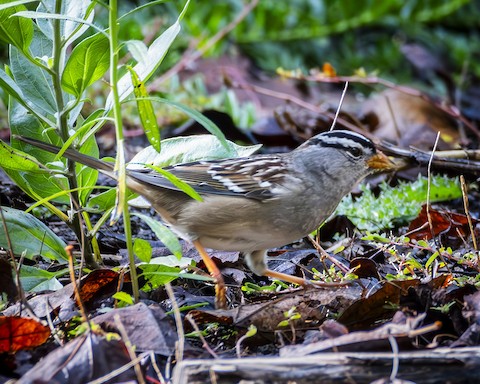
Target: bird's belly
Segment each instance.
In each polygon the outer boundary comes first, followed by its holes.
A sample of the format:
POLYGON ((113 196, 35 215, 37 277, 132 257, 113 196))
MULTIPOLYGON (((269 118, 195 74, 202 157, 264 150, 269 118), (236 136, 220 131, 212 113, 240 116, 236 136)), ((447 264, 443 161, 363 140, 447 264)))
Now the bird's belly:
POLYGON ((250 200, 246 202, 242 199, 225 198, 221 200, 217 197, 214 204, 207 198, 202 202, 192 202, 192 209, 185 209, 178 218, 175 224, 178 229, 192 239, 198 239, 202 245, 209 248, 227 251, 237 251, 248 252, 279 247, 293 242, 307 235, 318 227, 325 218, 323 211, 319 211, 318 207, 311 207, 305 212, 305 207, 288 207, 276 200, 253 204, 250 200), (297 226, 291 226, 294 222, 297 226))

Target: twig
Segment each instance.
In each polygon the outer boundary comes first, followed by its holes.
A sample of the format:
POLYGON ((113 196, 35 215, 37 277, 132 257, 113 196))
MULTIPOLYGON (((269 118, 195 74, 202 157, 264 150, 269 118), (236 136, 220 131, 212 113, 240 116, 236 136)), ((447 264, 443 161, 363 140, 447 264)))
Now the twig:
POLYGON ((348 87, 349 83, 348 80, 345 84, 339 103, 339 104, 334 117, 330 130, 331 131, 333 130, 336 124, 341 108, 341 107, 343 104, 344 98, 346 94, 348 87))
POLYGON ((68 256, 68 263, 69 267, 70 279, 74 289, 74 293, 76 301, 80 311, 83 323, 86 323, 91 332, 91 327, 87 317, 86 311, 79 289, 79 285, 80 285, 75 276, 75 271, 73 263, 74 257, 72 253, 73 247, 72 245, 68 245, 64 248, 68 256))
POLYGON ((430 212, 430 204, 431 182, 431 168, 432 164, 433 156, 437 147, 440 136, 440 132, 438 132, 436 138, 433 148, 431 152, 431 156, 427 167, 427 189, 426 210, 427 218, 432 238, 435 238, 434 234, 433 225, 430 212))
POLYGON ((349 269, 344 265, 333 257, 326 251, 323 248, 320 244, 318 244, 320 243, 310 236, 307 237, 316 250, 320 253, 322 257, 327 259, 344 273, 348 273, 349 269))
POLYGON ((446 169, 455 170, 463 172, 476 173, 480 172, 480 161, 476 160, 480 158, 480 153, 478 150, 474 151, 465 151, 461 150, 453 151, 436 151, 436 154, 424 151, 414 148, 406 149, 395 146, 382 140, 381 142, 377 144, 380 150, 388 155, 391 155, 409 162, 415 162, 420 165, 428 165, 429 163, 437 169, 446 169))
POLYGON ((150 358, 153 370, 155 371, 159 380, 160 384, 166 384, 166 381, 161 372, 157 364, 155 354, 153 351, 150 351, 150 358))
POLYGON ((191 315, 190 313, 185 316, 185 319, 189 321, 189 322, 192 326, 203 344, 203 346, 206 350, 208 352, 215 358, 218 358, 218 355, 211 349, 209 345, 203 336, 197 324, 191 315))
POLYGON ((133 360, 132 360, 128 363, 116 369, 101 377, 91 381, 87 384, 101 384, 107 382, 113 378, 114 378, 127 370, 132 367, 140 363, 142 359, 149 355, 149 352, 144 352, 141 354, 133 360))
POLYGON ((476 237, 474 232, 472 220, 469 209, 469 205, 467 189, 464 176, 460 174, 460 178, 462 194, 464 206, 465 214, 467 218, 470 232, 471 234, 473 245, 474 248, 477 253, 477 262, 479 262, 480 260, 480 255, 478 252, 476 237))
POLYGON ((399 359, 398 355, 399 351, 398 344, 394 336, 389 334, 388 339, 388 340, 392 348, 392 359, 393 361, 392 368, 390 376, 390 382, 394 382, 398 373, 399 363, 399 359))
MULTIPOLYGON (((133 349, 126 330, 118 314, 114 314, 114 322, 116 327, 119 332, 126 349, 131 361, 137 361, 136 359, 137 357, 133 349)), ((140 361, 138 361, 133 367, 139 384, 146 384, 140 365, 140 361)))
POLYGON ((176 349, 176 356, 177 364, 183 360, 183 356, 185 347, 185 337, 183 325, 181 316, 179 308, 172 288, 170 283, 166 283, 165 288, 171 303, 175 321, 177 329, 178 339, 176 343, 177 348, 176 349))
MULTIPOLYGON (((433 224, 430 211, 431 205, 430 206, 431 183, 431 169, 433 157, 437 147, 440 137, 440 132, 438 132, 436 138, 431 154, 431 157, 427 169, 427 192, 426 211, 427 219, 431 233, 432 237, 436 243, 436 237, 434 234, 433 224)), ((452 272, 441 252, 438 252, 439 256, 442 261, 450 274, 453 273, 452 272)))

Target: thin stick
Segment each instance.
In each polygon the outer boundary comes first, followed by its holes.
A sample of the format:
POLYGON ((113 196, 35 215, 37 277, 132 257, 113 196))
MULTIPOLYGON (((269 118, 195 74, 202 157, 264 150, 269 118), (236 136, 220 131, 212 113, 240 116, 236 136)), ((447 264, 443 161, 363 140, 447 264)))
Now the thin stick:
POLYGON ((467 189, 464 176, 460 174, 460 180, 461 184, 462 194, 464 206, 464 210, 468 221, 469 229, 471 234, 473 245, 474 248, 477 253, 477 262, 479 262, 480 260, 480 254, 478 254, 478 250, 475 233, 474 232, 472 220, 469 209, 469 205, 467 189))
POLYGON ((211 354, 214 358, 218 358, 218 356, 209 345, 203 336, 197 324, 190 313, 185 316, 186 321, 187 319, 191 325, 194 329, 201 341, 202 341, 203 345, 202 345, 205 350, 211 354))
POLYGON ((177 301, 176 301, 174 293, 170 283, 166 283, 165 288, 172 305, 172 308, 177 329, 178 339, 176 343, 177 348, 176 349, 176 359, 178 365, 183 359, 184 352, 185 346, 185 335, 181 316, 177 301))
POLYGON ((392 348, 392 357, 393 361, 392 368, 390 376, 390 382, 394 382, 398 373, 399 363, 399 358, 398 356, 399 350, 397 342, 394 336, 389 334, 388 339, 390 344, 392 348))
POLYGON ((71 283, 72 283, 74 290, 74 295, 81 314, 82 320, 88 327, 91 332, 91 327, 87 317, 86 310, 84 306, 83 301, 80 294, 79 288, 80 284, 75 277, 74 258, 72 253, 73 249, 73 245, 68 245, 64 248, 68 256, 68 263, 71 283))
POLYGON ((432 237, 433 239, 434 237, 433 225, 430 212, 430 205, 431 183, 431 168, 434 154, 437 147, 440 136, 440 132, 438 132, 436 138, 433 149, 432 148, 431 154, 427 168, 427 199, 426 203, 427 205, 426 210, 427 218, 432 237))
POLYGON ((334 117, 330 130, 331 131, 333 130, 336 124, 341 108, 342 105, 349 85, 349 83, 347 80, 345 83, 344 89, 343 89, 339 104, 334 117))
MULTIPOLYGON (((426 210, 427 218, 432 237, 436 243, 434 234, 432 218, 431 217, 430 208, 431 180, 431 168, 434 154, 436 150, 440 136, 440 132, 438 132, 436 138, 431 154, 427 169, 427 203, 426 210)), ((452 273, 444 257, 440 251, 439 256, 442 261, 450 274, 452 273)))
MULTIPOLYGON (((126 330, 118 314, 114 314, 114 322, 116 327, 120 334, 121 338, 124 343, 126 349, 131 361, 136 361, 137 357, 129 338, 126 330)), ((139 384, 144 384, 146 383, 144 378, 140 364, 139 360, 133 367, 139 384)))

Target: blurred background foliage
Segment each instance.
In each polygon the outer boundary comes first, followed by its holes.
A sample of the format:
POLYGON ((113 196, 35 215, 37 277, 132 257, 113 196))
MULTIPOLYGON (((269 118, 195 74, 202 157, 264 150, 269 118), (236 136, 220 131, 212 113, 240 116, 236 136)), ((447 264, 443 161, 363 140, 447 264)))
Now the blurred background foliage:
MULTIPOLYGON (((427 79, 429 91, 443 97, 447 92, 445 84, 430 77, 431 67, 414 67, 402 51, 405 46, 414 43, 425 48, 454 81, 458 89, 467 88, 472 78, 480 78, 480 0, 335 0, 292 0, 288 1, 260 0, 252 12, 218 43, 208 50, 204 57, 217 58, 224 56, 248 58, 252 65, 250 69, 257 69, 274 76, 277 68, 307 70, 321 67, 326 62, 331 63, 339 75, 353 75, 357 69, 362 68, 368 73, 402 84, 417 85, 425 90, 427 79)), ((239 15, 248 3, 246 0, 192 0, 185 18, 182 22, 182 31, 158 71, 158 76, 180 61, 188 48, 201 48, 217 33, 221 31, 239 15)), ((124 41, 134 39, 144 41, 147 45, 176 19, 185 1, 159 1, 153 6, 146 6, 141 11, 132 13, 121 20, 120 39, 124 41)), ((160 89, 164 96, 194 107, 217 108, 229 103, 236 106, 231 94, 226 92, 212 97, 200 79, 180 80, 173 78, 160 89)), ((144 0, 120 2, 120 15, 125 14, 135 7, 155 2, 144 0)), ((97 23, 107 26, 107 12, 103 7, 97 7, 97 23)), ((252 124, 251 114, 240 123, 243 114, 240 110, 237 116, 233 116, 235 122, 243 126, 252 124)), ((93 102, 98 95, 88 95, 93 102)), ((5 49, 2 56, 6 59, 5 49)))
MULTIPOLYGON (((208 52, 208 56, 219 56, 233 51, 245 54, 262 70, 274 72, 278 67, 307 69, 321 66, 326 60, 334 66, 339 74, 352 74, 355 68, 363 67, 369 72, 377 70, 384 76, 407 82, 411 74, 401 51, 401 46, 406 43, 419 43, 448 61, 454 71, 468 64, 475 75, 480 76, 480 2, 475 0, 339 0, 335 1, 319 0, 291 0, 287 2, 274 0, 261 0, 252 12, 224 39, 208 52)), ((186 48, 195 40, 200 48, 216 33, 226 27, 242 10, 247 2, 243 0, 193 0, 182 23, 182 32, 166 62, 167 66, 177 62, 186 48)), ((121 38, 144 40, 160 25, 170 26, 184 5, 184 1, 169 1, 153 7, 146 7, 143 11, 135 13, 122 22, 121 38)), ((136 6, 146 4, 147 0, 132 2, 126 1, 121 3, 124 13, 136 6)))
MULTIPOLYGON (((355 69, 363 66, 368 72, 377 71, 383 76, 401 82, 409 81, 411 74, 410 67, 406 65, 401 49, 403 44, 413 42, 421 44, 447 62, 453 72, 460 73, 464 65, 469 65, 471 72, 480 77, 480 2, 467 0, 387 0, 383 1, 367 0, 339 0, 335 1, 319 0, 292 0, 287 2, 272 0, 261 0, 253 12, 229 34, 227 38, 210 50, 209 55, 218 55, 237 49, 244 53, 261 69, 273 72, 279 67, 290 69, 298 68, 305 69, 321 66, 326 60, 334 66, 339 74, 352 74, 355 69)), ((246 4, 241 0, 215 1, 199 0, 192 2, 187 16, 184 20, 183 38, 176 44, 179 49, 187 47, 193 38, 198 40, 200 46, 235 18, 246 4)), ((183 2, 172 2, 165 4, 166 16, 175 17, 183 2)))

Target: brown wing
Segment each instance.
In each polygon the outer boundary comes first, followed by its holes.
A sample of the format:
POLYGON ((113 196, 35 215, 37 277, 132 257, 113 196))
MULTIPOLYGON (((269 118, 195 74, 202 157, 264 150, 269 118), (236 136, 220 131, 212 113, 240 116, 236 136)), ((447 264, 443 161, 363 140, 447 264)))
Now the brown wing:
MULTIPOLYGON (((214 194, 236 196, 242 195, 246 197, 261 200, 274 198, 283 190, 282 183, 285 176, 285 158, 281 156, 261 155, 256 157, 208 161, 203 161, 172 166, 164 169, 188 184, 200 194, 214 194)), ((130 175, 139 181, 160 187, 176 190, 180 190, 152 169, 129 171, 130 175)))

